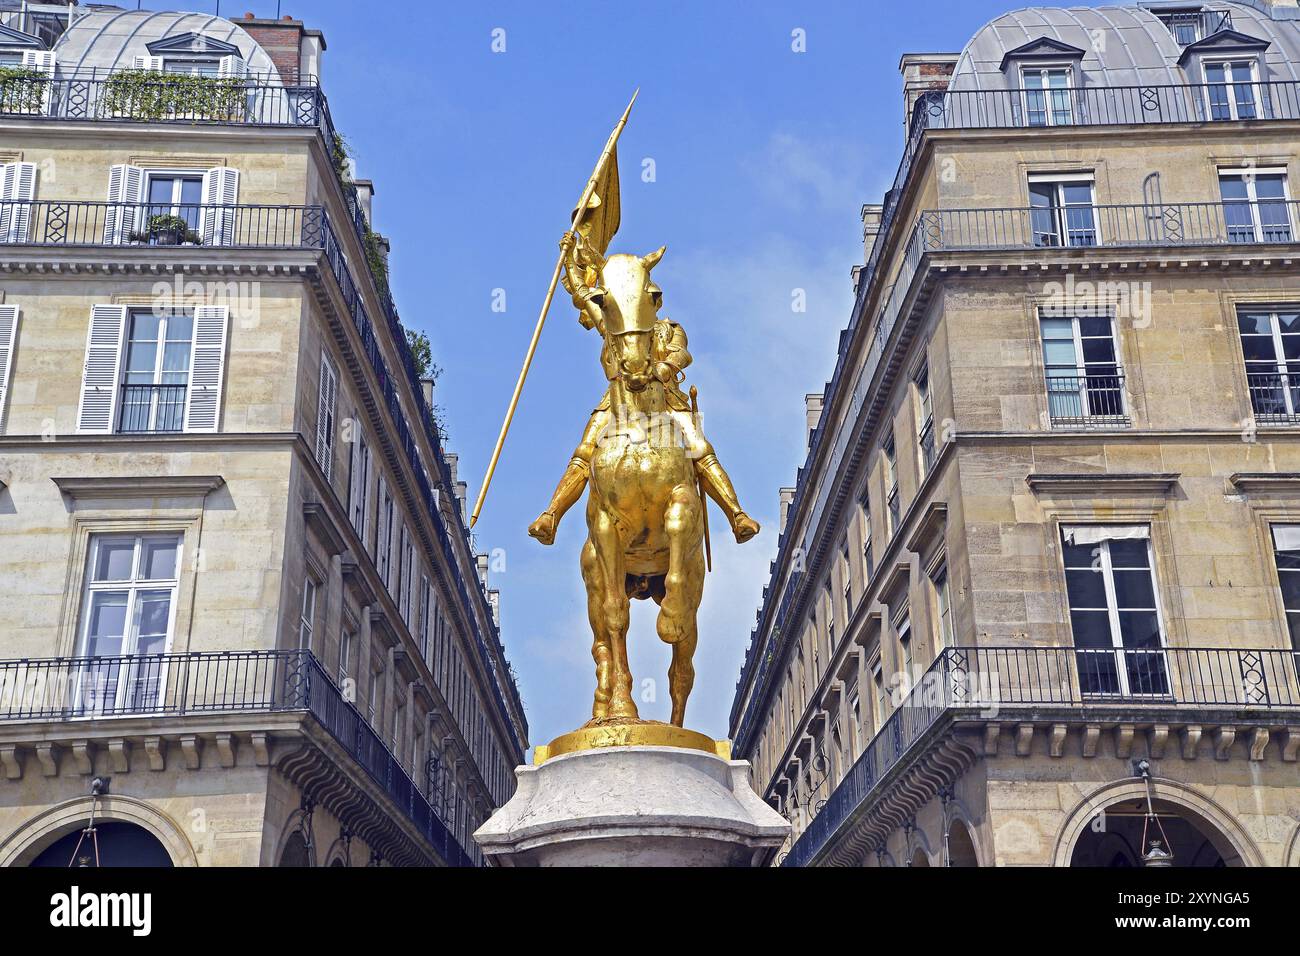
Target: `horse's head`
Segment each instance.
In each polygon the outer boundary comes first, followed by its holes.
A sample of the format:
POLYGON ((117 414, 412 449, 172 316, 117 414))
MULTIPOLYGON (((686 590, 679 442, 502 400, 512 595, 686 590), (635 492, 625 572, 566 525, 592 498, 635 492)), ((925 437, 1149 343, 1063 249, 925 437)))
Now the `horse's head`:
POLYGON ((605 291, 599 302, 603 312, 609 364, 606 370, 611 380, 619 379, 631 392, 642 392, 653 380, 653 334, 663 294, 649 274, 662 257, 665 249, 661 248, 645 256, 615 254, 606 259, 601 270, 601 285, 605 291))

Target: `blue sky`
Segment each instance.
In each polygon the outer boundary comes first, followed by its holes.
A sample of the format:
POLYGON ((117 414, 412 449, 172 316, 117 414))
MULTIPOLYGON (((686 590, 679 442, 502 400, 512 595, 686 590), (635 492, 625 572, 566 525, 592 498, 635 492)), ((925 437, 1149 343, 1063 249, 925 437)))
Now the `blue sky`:
MULTIPOLYGON (((707 431, 763 533, 744 547, 737 547, 714 509, 714 571, 706 587, 688 726, 724 737, 735 683, 775 548, 779 486, 791 484, 804 455, 803 393, 820 390, 833 369, 837 337, 851 306, 850 267, 862 260, 860 205, 881 200, 897 166, 904 126, 898 59, 903 52, 958 50, 984 22, 1015 5, 1008 0, 929 0, 924 5, 851 2, 461 3, 356 4, 353 0, 285 0, 285 10, 324 30, 328 44, 322 75, 336 122, 354 146, 359 175, 376 181, 375 226, 392 239, 393 286, 403 321, 428 333, 442 374, 437 393, 473 501, 552 270, 565 221, 605 138, 636 86, 642 93, 620 146, 624 225, 611 248, 642 254, 667 243, 668 253, 654 274, 664 293, 664 313, 685 325, 707 431), (794 29, 806 30, 806 53, 791 51, 794 29), (504 29, 505 53, 492 52, 492 31, 504 29), (806 312, 791 310, 797 289, 806 291, 806 312), (654 161, 655 182, 641 181, 645 159, 654 161), (497 289, 505 290, 505 312, 491 310, 497 289)), ((492 579, 502 591, 503 640, 519 675, 534 744, 545 742, 588 719, 594 678, 577 555, 585 534, 581 505, 569 513, 551 549, 526 537, 526 527, 545 506, 605 382, 598 365, 599 340, 579 326, 562 296, 552 309, 477 535, 479 549, 503 548, 506 570, 492 579)), ((653 680, 655 701, 641 704, 642 717, 667 719, 667 648, 654 636, 653 605, 637 602, 629 639, 634 677, 653 680)), ((275 14, 269 0, 228 0, 221 13, 275 14)))

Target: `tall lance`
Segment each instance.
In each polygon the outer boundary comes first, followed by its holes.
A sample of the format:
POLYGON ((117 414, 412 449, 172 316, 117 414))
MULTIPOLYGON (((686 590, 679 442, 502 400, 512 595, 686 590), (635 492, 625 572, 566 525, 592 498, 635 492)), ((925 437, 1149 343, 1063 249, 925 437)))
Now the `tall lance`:
MULTIPOLYGON (((470 518, 470 528, 474 526, 479 516, 491 482, 527 376, 564 265, 565 253, 561 250, 515 387, 488 467, 470 518)), ((580 198, 571 228, 576 232, 588 210, 588 205, 625 125, 639 92, 639 87, 634 93, 627 107, 610 135, 580 198)))

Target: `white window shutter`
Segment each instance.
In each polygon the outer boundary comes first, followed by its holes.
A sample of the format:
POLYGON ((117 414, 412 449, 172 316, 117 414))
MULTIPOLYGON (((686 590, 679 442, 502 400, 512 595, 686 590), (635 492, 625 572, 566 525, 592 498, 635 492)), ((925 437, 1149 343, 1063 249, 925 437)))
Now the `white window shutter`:
POLYGON ((121 244, 128 241, 131 232, 140 229, 139 221, 142 211, 145 176, 143 168, 118 163, 110 168, 107 202, 110 204, 105 211, 105 244, 121 244))
POLYGON ((11 305, 0 305, 0 433, 3 433, 9 383, 12 370, 19 316, 19 307, 11 305))
POLYGON ((127 307, 112 305, 93 305, 91 312, 77 424, 77 433, 112 433, 118 400, 122 343, 127 315, 127 307))
POLYGON ((31 202, 34 198, 36 178, 36 164, 28 162, 0 164, 0 242, 13 243, 24 243, 28 241, 31 212, 31 202))
POLYGON ((219 62, 219 76, 224 77, 243 79, 247 74, 248 70, 246 61, 241 56, 229 55, 221 58, 219 62))
POLYGON ((228 326, 228 307, 206 305, 195 307, 191 359, 185 413, 184 432, 216 432, 218 428, 228 326))
POLYGON ((375 543, 375 560, 382 580, 387 587, 388 569, 387 557, 389 552, 389 530, 385 505, 386 497, 386 481, 382 475, 378 480, 378 494, 377 525, 375 543))
POLYGON ((228 167, 217 167, 207 171, 204 176, 202 190, 203 207, 201 221, 201 235, 204 245, 232 245, 235 239, 236 225, 236 210, 222 207, 233 207, 237 203, 239 187, 239 171, 228 167))
POLYGON ((315 453, 327 481, 332 481, 334 435, 336 431, 335 417, 337 401, 337 377, 333 367, 326 355, 322 354, 320 380, 318 390, 318 416, 315 453))
POLYGON ((374 509, 374 497, 373 493, 374 483, 368 480, 373 471, 373 456, 368 446, 365 450, 367 483, 362 492, 365 498, 363 524, 361 530, 363 545, 368 548, 371 539, 372 523, 372 516, 374 509))
POLYGON ((350 431, 351 445, 349 450, 350 472, 347 507, 349 520, 360 534, 361 529, 356 520, 360 498, 364 493, 364 461, 363 442, 359 423, 355 417, 350 431))
POLYGON ((162 71, 164 67, 162 57, 147 55, 137 55, 133 57, 132 68, 137 69, 155 71, 162 71))

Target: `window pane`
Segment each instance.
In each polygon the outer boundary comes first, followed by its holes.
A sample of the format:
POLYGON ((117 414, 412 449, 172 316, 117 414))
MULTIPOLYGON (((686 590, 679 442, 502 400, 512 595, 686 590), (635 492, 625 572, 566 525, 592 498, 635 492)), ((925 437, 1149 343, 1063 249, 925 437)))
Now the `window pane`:
POLYGON ((202 182, 201 178, 186 178, 181 181, 181 196, 180 201, 184 204, 198 204, 202 202, 202 182))
POLYGON ((1155 600, 1150 571, 1144 570, 1114 570, 1114 583, 1117 607, 1148 609, 1155 607, 1155 600))
POLYGON ((1109 541, 1112 566, 1116 568, 1149 568, 1147 540, 1143 539, 1129 540, 1121 539, 1109 541))
POLYGON ((1239 313, 1238 318, 1239 331, 1244 335, 1252 333, 1270 335, 1272 328, 1272 321, 1269 313, 1239 313))
POLYGON ((85 654, 89 656, 113 656, 121 654, 125 629, 128 592, 124 591, 93 592, 91 597, 85 654))
POLYGON ((179 539, 174 538, 148 539, 143 542, 140 575, 141 580, 168 580, 176 577, 176 561, 179 539))
POLYGON ((1074 642, 1077 647, 1092 648, 1112 647, 1113 643, 1107 611, 1072 611, 1070 616, 1074 642))
POLYGON ((1078 568, 1091 569, 1095 565, 1098 569, 1101 565, 1097 560, 1099 552, 1096 545, 1085 545, 1063 544, 1065 564, 1066 568, 1078 568))
POLYGON ((1048 340, 1044 342, 1044 363, 1050 368, 1059 368, 1072 369, 1077 366, 1077 358, 1073 341, 1048 340))
POLYGON ((1107 606, 1103 574, 1099 571, 1072 569, 1066 571, 1067 590, 1071 609, 1098 608, 1103 609, 1107 606))
MULTIPOLYGON (((1300 610, 1300 570, 1284 570, 1283 558, 1285 553, 1278 553, 1279 580, 1286 610, 1300 610)), ((1294 568, 1300 568, 1300 555, 1291 552, 1288 563, 1294 568)))
POLYGON ((1119 611, 1121 637, 1125 648, 1157 648, 1161 646, 1157 614, 1153 611, 1119 611))
POLYGON ((171 600, 170 590, 140 592, 137 602, 135 654, 157 654, 165 651, 171 600))
POLYGON ((149 178, 148 199, 151 205, 163 204, 170 205, 172 201, 175 179, 168 177, 161 177, 155 176, 149 178))
POLYGON ((1116 360, 1114 344, 1110 339, 1093 338, 1082 341, 1085 364, 1096 364, 1103 363, 1113 365, 1116 360))
POLYGON ((135 539, 99 539, 95 551, 95 565, 92 577, 93 581, 122 581, 131 579, 135 539))
POLYGON ((1092 201, 1092 184, 1085 182, 1076 182, 1070 183, 1062 183, 1062 190, 1065 204, 1074 205, 1090 205, 1092 201))
POLYGON ((1261 199, 1284 199, 1284 177, 1277 175, 1263 175, 1257 177, 1255 183, 1256 198, 1261 199))
POLYGON ((1273 338, 1257 335, 1243 335, 1241 339, 1244 358, 1248 362, 1276 362, 1277 358, 1273 338))
POLYGON ((1245 180, 1239 176, 1220 176, 1221 196, 1226 200, 1245 200, 1249 198, 1245 180))

